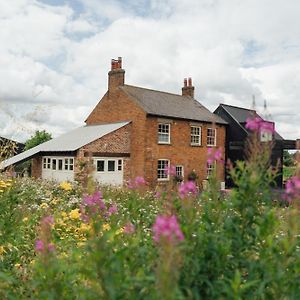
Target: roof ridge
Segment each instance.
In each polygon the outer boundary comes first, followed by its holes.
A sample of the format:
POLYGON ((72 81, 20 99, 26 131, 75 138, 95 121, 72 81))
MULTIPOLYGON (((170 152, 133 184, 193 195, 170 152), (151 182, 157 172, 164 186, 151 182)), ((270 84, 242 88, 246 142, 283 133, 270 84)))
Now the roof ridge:
POLYGON ((227 106, 239 109, 243 109, 244 110, 256 112, 256 110, 252 109, 244 108, 246 107, 241 107, 233 105, 226 104, 220 103, 220 106, 227 106))
POLYGON ((190 96, 184 96, 182 95, 169 92, 158 90, 148 88, 137 86, 132 85, 124 84, 124 86, 128 86, 130 87, 142 89, 150 91, 162 93, 171 95, 176 96, 177 96, 190 99, 195 99, 190 96))

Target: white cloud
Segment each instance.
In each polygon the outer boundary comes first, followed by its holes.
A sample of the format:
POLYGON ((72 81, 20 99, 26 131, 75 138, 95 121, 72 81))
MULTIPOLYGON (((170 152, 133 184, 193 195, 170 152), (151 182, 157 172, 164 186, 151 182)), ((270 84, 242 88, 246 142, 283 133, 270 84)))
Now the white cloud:
MULTIPOLYGON (((0 44, 4 45, 0 51, 0 99, 3 118, 0 124, 3 132, 9 132, 17 118, 32 128, 46 127, 55 135, 81 124, 107 89, 107 75, 110 58, 123 57, 127 83, 173 92, 180 93, 183 77, 192 76, 196 89, 196 98, 213 111, 220 102, 250 108, 254 93, 260 110, 264 100, 268 99, 268 108, 277 126, 278 131, 286 138, 299 138, 300 84, 299 72, 300 60, 300 20, 297 14, 300 10, 300 2, 296 0, 242 0, 230 0, 224 1, 210 0, 120 1, 88 0, 80 1, 81 8, 75 7, 73 1, 57 6, 52 6, 33 0, 13 0, 0 2, 0 44), (47 108, 44 118, 34 116, 36 105, 47 108), (14 114, 19 117, 12 119, 8 114, 14 114), (15 109, 7 109, 8 104, 15 109)), ((29 134, 19 134, 24 138, 29 134)))

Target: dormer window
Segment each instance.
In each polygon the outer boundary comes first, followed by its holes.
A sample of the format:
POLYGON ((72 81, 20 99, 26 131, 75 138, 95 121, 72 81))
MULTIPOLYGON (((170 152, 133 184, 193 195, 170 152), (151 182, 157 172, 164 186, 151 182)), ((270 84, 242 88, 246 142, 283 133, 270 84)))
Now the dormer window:
POLYGON ((168 123, 159 123, 158 126, 158 143, 161 144, 170 144, 170 124, 168 123))

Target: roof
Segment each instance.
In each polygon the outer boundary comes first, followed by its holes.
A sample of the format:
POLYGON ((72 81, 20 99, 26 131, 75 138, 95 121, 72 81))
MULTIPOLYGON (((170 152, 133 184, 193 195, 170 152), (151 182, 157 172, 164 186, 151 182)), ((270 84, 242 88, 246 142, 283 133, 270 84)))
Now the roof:
POLYGON ((137 102, 147 114, 160 116, 177 118, 197 121, 212 122, 223 124, 228 124, 222 118, 212 113, 205 107, 192 97, 175 94, 154 90, 138 87, 129 85, 119 86, 127 95, 137 102))
MULTIPOLYGON (((250 118, 256 116, 260 117, 263 121, 263 119, 255 110, 239 107, 234 106, 225 104, 220 104, 221 107, 228 113, 239 123, 245 128, 245 124, 248 118, 250 118)), ((283 140, 283 139, 275 130, 275 140, 283 140)))
POLYGON ((122 127, 130 123, 128 122, 118 122, 120 123, 115 123, 96 125, 89 125, 80 127, 51 140, 32 148, 13 157, 3 161, 0 165, 0 170, 14 164, 25 160, 30 158, 35 155, 41 152, 65 152, 74 151, 122 127))

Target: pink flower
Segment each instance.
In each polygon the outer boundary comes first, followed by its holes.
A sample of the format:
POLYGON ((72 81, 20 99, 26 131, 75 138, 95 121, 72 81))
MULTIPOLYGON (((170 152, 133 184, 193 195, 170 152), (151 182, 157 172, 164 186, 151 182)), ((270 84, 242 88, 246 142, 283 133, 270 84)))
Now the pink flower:
POLYGON ((53 225, 54 223, 54 217, 50 215, 51 216, 47 216, 42 219, 41 223, 47 225, 53 225))
POLYGON ((35 251, 38 252, 42 252, 44 249, 44 244, 42 240, 37 240, 35 243, 35 251))
POLYGON ((165 173, 168 177, 169 175, 171 176, 175 176, 176 174, 176 167, 173 165, 167 166, 169 165, 167 165, 164 171, 165 171, 165 173))
POLYGON ((157 200, 158 199, 161 197, 161 192, 157 191, 154 196, 157 200))
POLYGON ((293 176, 287 181, 286 186, 284 197, 290 204, 294 199, 300 199, 300 178, 296 177, 298 176, 293 176))
POLYGON ((143 185, 147 184, 146 183, 145 179, 141 176, 137 176, 135 179, 135 182, 136 186, 143 185))
POLYGON ((55 248, 54 244, 50 243, 48 245, 48 250, 49 252, 53 252, 55 249, 55 248))
POLYGON ((153 232, 153 237, 154 241, 158 243, 162 240, 165 240, 171 243, 175 244, 183 240, 184 240, 184 236, 180 228, 175 215, 170 216, 164 215, 160 215, 156 217, 156 219, 155 223, 152 228, 153 232))
POLYGON ((130 180, 128 182, 127 187, 130 189, 135 189, 139 187, 140 186, 146 185, 147 182, 146 181, 142 176, 137 176, 134 181, 130 180))
POLYGON ((116 204, 114 204, 109 208, 108 213, 109 216, 113 214, 117 213, 118 209, 116 204))
POLYGON ((247 118, 245 128, 250 130, 252 131, 261 132, 265 132, 274 133, 275 129, 274 127, 274 123, 266 121, 265 121, 259 117, 254 117, 256 118, 247 118))
POLYGON ((207 157, 207 162, 208 164, 212 164, 216 161, 217 162, 221 162, 219 163, 223 162, 222 155, 222 150, 220 148, 216 150, 215 149, 214 153, 212 148, 208 148, 207 151, 208 159, 207 157))
POLYGON ((186 181, 188 182, 183 182, 179 185, 178 190, 180 198, 184 198, 191 195, 193 196, 197 194, 198 190, 197 191, 197 187, 194 181, 186 181))
POLYGON ((135 226, 130 222, 129 222, 124 226, 123 231, 125 234, 131 234, 135 232, 135 226))

